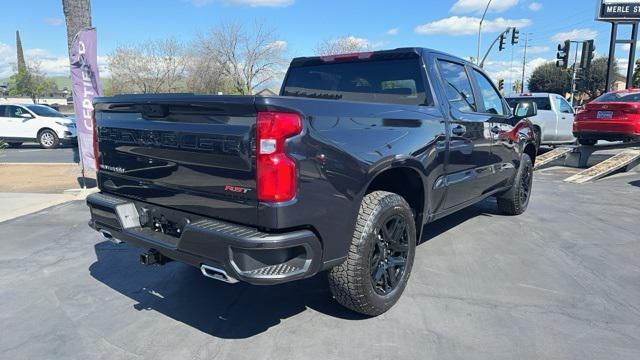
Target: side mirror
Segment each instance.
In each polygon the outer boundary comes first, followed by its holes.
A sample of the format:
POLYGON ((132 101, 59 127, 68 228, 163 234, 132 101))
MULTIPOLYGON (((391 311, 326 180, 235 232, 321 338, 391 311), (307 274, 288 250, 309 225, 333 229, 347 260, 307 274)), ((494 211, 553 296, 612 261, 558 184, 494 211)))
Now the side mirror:
POLYGON ((536 116, 538 112, 537 105, 534 101, 524 101, 522 102, 518 102, 515 107, 514 112, 514 117, 519 120, 522 119, 536 116))
POLYGON ((31 119, 34 117, 28 113, 23 113, 18 116, 24 119, 31 119))

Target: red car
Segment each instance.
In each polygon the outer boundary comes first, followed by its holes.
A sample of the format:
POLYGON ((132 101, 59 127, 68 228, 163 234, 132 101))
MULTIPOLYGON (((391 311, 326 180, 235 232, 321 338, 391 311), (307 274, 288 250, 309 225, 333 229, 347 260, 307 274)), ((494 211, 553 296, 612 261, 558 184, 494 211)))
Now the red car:
POLYGON ((573 133, 581 145, 595 145, 598 140, 615 141, 635 141, 640 140, 640 89, 629 89, 604 94, 585 106, 585 109, 578 113, 573 124, 573 133))

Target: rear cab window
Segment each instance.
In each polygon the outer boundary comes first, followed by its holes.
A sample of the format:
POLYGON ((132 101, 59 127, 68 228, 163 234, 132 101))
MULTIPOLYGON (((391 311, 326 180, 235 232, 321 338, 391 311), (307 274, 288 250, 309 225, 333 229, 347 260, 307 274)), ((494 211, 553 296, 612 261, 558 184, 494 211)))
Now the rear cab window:
POLYGON ((282 95, 287 96, 326 99, 406 105, 433 105, 433 99, 426 81, 420 59, 416 57, 407 59, 356 61, 337 61, 320 64, 306 65, 290 68, 283 88, 282 95))
POLYGON ((513 109, 518 101, 525 101, 532 102, 536 103, 538 111, 552 111, 551 101, 550 101, 549 97, 531 97, 523 96, 521 97, 517 97, 507 98, 506 100, 510 107, 513 109))

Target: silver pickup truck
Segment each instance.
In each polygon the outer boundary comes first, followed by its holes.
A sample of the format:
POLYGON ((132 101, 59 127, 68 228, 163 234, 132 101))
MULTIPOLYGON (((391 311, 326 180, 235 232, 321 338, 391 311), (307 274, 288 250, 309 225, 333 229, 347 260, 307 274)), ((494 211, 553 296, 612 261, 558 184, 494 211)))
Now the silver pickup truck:
POLYGON ((553 145, 575 143, 576 140, 572 133, 572 127, 575 116, 575 111, 569 103, 562 95, 547 93, 532 93, 528 94, 513 95, 506 98, 507 102, 513 108, 518 101, 526 100, 536 102, 538 110, 538 115, 529 119, 534 125, 534 130, 536 133, 536 144, 539 149, 539 145, 553 145))

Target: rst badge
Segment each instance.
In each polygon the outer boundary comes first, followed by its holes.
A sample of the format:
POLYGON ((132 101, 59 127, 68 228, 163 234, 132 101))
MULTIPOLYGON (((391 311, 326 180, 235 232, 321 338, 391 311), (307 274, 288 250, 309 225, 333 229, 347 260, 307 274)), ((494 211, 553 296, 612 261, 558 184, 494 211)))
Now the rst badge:
POLYGON ((237 186, 225 185, 224 190, 228 192, 246 194, 254 189, 249 188, 239 187, 237 186))

